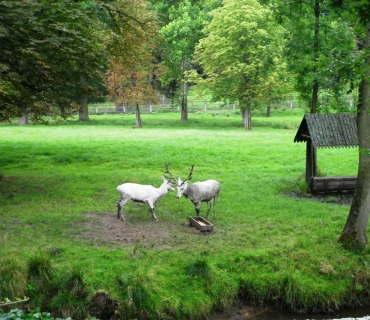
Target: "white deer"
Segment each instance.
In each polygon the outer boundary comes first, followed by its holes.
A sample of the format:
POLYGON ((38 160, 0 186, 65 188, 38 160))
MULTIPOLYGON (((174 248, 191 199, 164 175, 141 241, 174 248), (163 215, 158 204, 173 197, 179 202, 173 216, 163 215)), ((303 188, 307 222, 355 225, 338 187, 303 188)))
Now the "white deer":
POLYGON ((176 197, 179 199, 183 195, 190 200, 195 206, 197 216, 201 215, 200 214, 201 206, 202 202, 207 202, 208 208, 206 215, 207 219, 211 208, 211 200, 214 200, 213 206, 214 212, 214 218, 216 221, 216 206, 218 197, 220 190, 220 183, 215 180, 208 180, 191 184, 186 181, 192 180, 192 173, 195 165, 191 165, 190 172, 187 178, 183 182, 180 176, 177 180, 176 180, 171 173, 171 178, 167 177, 165 178, 169 179, 173 179, 176 181, 178 193, 176 197))
POLYGON ((118 211, 117 215, 118 219, 125 221, 125 217, 122 213, 122 209, 125 204, 130 200, 141 203, 146 203, 149 207, 151 211, 153 217, 157 222, 158 220, 154 210, 154 205, 157 200, 164 196, 170 191, 171 193, 174 189, 171 182, 162 176, 162 185, 158 188, 156 188, 151 185, 144 185, 133 183, 125 183, 117 187, 117 189, 121 195, 121 200, 117 202, 118 211))

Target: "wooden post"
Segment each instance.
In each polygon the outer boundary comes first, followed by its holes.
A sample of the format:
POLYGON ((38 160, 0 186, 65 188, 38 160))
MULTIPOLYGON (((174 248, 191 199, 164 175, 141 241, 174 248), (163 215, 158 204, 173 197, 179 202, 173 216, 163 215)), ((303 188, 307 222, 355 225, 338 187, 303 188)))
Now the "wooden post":
POLYGON ((312 169, 313 159, 312 153, 313 149, 311 140, 308 140, 306 144, 306 182, 309 186, 311 178, 313 175, 312 169))
POLYGON ((207 110, 207 99, 204 105, 204 110, 207 110))
POLYGON ((150 105, 149 108, 150 109, 150 113, 152 113, 153 112, 151 103, 150 105))
POLYGON ((317 175, 317 149, 314 147, 312 147, 313 160, 312 165, 312 173, 315 178, 317 175))
POLYGON ((310 190, 311 188, 311 178, 316 176, 317 174, 317 151, 314 147, 311 140, 308 140, 306 146, 306 182, 308 183, 310 190))

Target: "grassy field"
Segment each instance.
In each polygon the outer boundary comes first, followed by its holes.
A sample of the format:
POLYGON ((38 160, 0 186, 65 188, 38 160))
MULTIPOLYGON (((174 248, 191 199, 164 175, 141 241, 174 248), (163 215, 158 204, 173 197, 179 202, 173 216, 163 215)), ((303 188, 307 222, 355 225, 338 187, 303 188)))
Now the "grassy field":
MULTIPOLYGON (((143 129, 134 129, 134 115, 93 116, 91 122, 85 124, 72 120, 47 126, 37 125, 19 127, 15 124, 0 124, 0 299, 30 296, 29 309, 40 306, 59 315, 82 319, 88 314, 90 302, 96 292, 107 292, 117 304, 111 308, 118 310, 121 318, 199 319, 228 307, 237 296, 257 304, 269 304, 299 312, 314 311, 329 311, 338 307, 353 306, 370 300, 370 250, 358 253, 344 251, 337 242, 349 211, 349 206, 337 204, 335 197, 328 197, 326 202, 309 197, 292 197, 292 193, 301 193, 304 187, 305 145, 292 143, 303 113, 299 110, 273 111, 271 119, 257 113, 253 118, 254 130, 249 132, 242 129, 240 116, 236 111, 189 114, 189 123, 181 124, 178 113, 142 115, 143 129), (154 222, 146 205, 130 203, 124 208, 127 218, 125 224, 116 218, 117 186, 125 182, 159 185, 166 161, 175 176, 187 176, 189 165, 195 164, 192 181, 215 179, 222 183, 216 217, 214 233, 202 234, 186 226, 189 217, 195 213, 193 205, 185 198, 177 200, 174 192, 157 201, 156 210, 159 222, 154 222)), ((357 149, 326 149, 318 151, 318 162, 323 175, 354 175, 357 171, 357 149)))

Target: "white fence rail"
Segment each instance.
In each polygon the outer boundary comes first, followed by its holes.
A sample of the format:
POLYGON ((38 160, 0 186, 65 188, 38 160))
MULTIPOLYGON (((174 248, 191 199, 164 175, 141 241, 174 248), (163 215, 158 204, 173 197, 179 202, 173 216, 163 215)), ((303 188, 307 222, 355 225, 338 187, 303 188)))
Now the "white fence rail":
MULTIPOLYGON (((237 103, 233 104, 228 104, 221 102, 211 102, 207 100, 194 100, 188 99, 188 112, 207 111, 234 110, 239 110, 239 106, 237 103)), ((116 106, 112 103, 100 103, 95 104, 89 104, 89 114, 106 114, 129 113, 135 113, 136 106, 124 104, 116 106)), ((179 105, 172 104, 163 102, 164 103, 152 105, 140 105, 139 108, 141 113, 151 113, 174 112, 179 112, 181 108, 179 105)), ((298 107, 298 101, 293 100, 291 101, 284 101, 277 103, 272 104, 270 108, 279 108, 286 109, 291 108, 298 107)))

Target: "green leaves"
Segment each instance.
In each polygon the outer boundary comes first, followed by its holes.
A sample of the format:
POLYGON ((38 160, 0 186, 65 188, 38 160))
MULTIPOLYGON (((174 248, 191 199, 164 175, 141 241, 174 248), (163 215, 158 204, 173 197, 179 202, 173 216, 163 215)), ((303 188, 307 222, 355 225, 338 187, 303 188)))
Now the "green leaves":
POLYGON ((2 41, 0 60, 1 71, 0 78, 0 91, 0 103, 6 112, 0 113, 0 120, 32 112, 37 116, 51 112, 49 106, 58 106, 63 112, 72 107, 80 91, 91 91, 89 87, 81 87, 78 80, 82 77, 89 79, 97 78, 101 72, 100 67, 104 58, 104 54, 102 30, 98 17, 98 11, 96 7, 86 8, 73 1, 65 1, 41 2, 35 0, 25 1, 16 0, 11 2, 5 1, 0 1, 0 34, 2 41))
POLYGON ((204 29, 206 35, 196 48, 196 56, 204 71, 206 77, 197 79, 199 84, 212 90, 215 99, 238 99, 250 105, 260 103, 264 100, 273 87, 283 82, 278 76, 284 74, 285 64, 282 55, 284 44, 284 29, 276 24, 271 18, 271 11, 266 7, 261 6, 257 1, 244 1, 228 0, 223 2, 223 6, 211 12, 212 20, 204 29))

